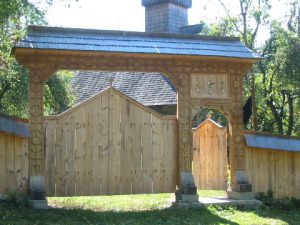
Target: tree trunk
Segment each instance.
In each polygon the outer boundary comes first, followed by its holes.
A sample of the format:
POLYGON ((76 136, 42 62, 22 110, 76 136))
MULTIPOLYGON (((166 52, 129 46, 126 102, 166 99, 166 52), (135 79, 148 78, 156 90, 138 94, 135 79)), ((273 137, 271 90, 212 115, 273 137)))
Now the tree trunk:
POLYGON ((291 135, 293 130, 294 120, 294 112, 293 99, 290 93, 287 93, 288 101, 287 99, 289 110, 288 126, 287 134, 286 132, 287 135, 291 135))
POLYGON ((250 90, 251 94, 252 108, 252 112, 253 126, 253 130, 256 131, 258 130, 257 114, 257 110, 255 94, 255 87, 254 76, 255 75, 251 74, 251 79, 250 83, 251 87, 250 90))

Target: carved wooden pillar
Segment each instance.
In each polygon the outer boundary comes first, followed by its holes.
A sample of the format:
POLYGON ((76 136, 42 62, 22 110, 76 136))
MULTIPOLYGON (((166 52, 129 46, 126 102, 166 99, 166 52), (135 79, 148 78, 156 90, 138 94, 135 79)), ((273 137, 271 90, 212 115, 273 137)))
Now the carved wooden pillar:
POLYGON ((44 88, 45 72, 37 69, 31 68, 29 76, 29 126, 31 134, 29 148, 29 170, 30 182, 29 187, 32 200, 45 200, 45 155, 43 131, 44 128, 43 123, 43 118, 44 104, 43 100, 44 96, 44 88))
POLYGON ((190 88, 188 76, 182 76, 183 79, 181 81, 180 86, 177 87, 177 117, 178 121, 179 139, 179 168, 180 172, 192 172, 192 140, 191 117, 191 107, 190 88))
POLYGON ((198 201, 197 193, 197 189, 195 185, 192 173, 192 162, 193 158, 192 151, 192 138, 191 115, 191 105, 190 74, 181 74, 178 76, 177 91, 177 112, 179 139, 179 168, 180 176, 179 193, 177 193, 177 200, 188 201, 198 201))
POLYGON ((231 187, 232 191, 239 192, 251 192, 251 186, 249 183, 247 176, 245 172, 245 155, 244 136, 243 113, 242 88, 242 78, 241 74, 231 74, 231 116, 229 119, 229 134, 230 154, 231 176, 231 187))

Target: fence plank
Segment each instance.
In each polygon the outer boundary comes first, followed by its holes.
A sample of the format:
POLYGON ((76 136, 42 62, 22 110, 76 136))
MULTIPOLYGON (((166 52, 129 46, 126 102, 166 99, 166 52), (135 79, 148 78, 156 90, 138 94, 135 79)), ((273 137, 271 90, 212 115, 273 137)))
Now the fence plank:
POLYGON ((0 179, 5 182, 0 182, 0 193, 5 193, 6 191, 6 157, 6 149, 7 135, 4 133, 0 133, 0 179))
POLYGON ((142 146, 142 166, 141 164, 142 172, 142 193, 152 193, 153 170, 152 160, 152 133, 151 118, 151 114, 147 112, 146 113, 142 113, 142 126, 141 130, 142 146))

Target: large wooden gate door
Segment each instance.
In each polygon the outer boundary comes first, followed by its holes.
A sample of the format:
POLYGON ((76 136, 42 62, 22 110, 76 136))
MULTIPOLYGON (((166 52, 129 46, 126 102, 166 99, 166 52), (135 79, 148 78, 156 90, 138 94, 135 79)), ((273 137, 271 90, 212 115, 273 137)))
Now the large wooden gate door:
POLYGON ((177 155, 177 143, 178 139, 177 122, 175 117, 164 117, 134 101, 113 88, 109 88, 104 91, 69 110, 60 115, 45 118, 46 130, 46 190, 47 196, 67 196, 100 195, 143 193, 174 192, 176 183, 177 155))

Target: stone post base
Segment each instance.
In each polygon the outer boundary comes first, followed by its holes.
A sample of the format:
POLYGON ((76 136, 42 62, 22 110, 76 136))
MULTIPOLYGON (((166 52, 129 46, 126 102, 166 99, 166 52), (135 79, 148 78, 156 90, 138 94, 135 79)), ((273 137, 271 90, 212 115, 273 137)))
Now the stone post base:
POLYGON ((227 196, 229 199, 240 200, 251 200, 255 199, 255 193, 251 192, 241 192, 231 191, 227 191, 227 196))
POLYGON ((180 179, 181 183, 180 185, 180 189, 176 191, 175 196, 176 194, 176 202, 179 203, 196 203, 200 201, 198 199, 199 197, 197 193, 197 188, 195 185, 192 173, 190 172, 181 172, 180 175, 180 179))
POLYGON ((29 202, 30 206, 36 209, 48 209, 48 204, 47 200, 30 200, 29 202))
POLYGON ((29 191, 30 189, 30 199, 33 200, 45 200, 45 180, 44 176, 30 176, 29 191))

